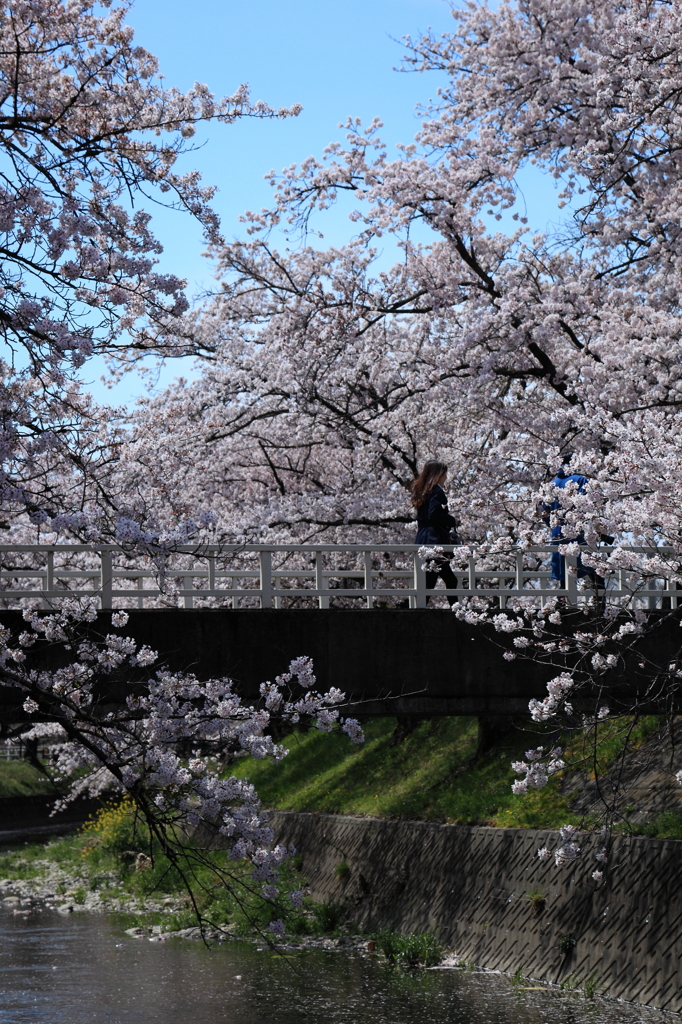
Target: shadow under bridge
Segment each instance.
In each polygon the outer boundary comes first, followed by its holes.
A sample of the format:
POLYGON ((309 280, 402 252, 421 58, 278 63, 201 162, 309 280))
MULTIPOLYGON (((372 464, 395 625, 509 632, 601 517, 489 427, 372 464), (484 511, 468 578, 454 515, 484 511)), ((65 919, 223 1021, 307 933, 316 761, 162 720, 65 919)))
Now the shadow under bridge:
MULTIPOLYGON (((527 713, 529 699, 546 697, 546 683, 558 669, 519 659, 506 662, 502 652, 511 646, 510 638, 489 628, 462 623, 449 610, 389 609, 371 614, 359 609, 303 610, 231 609, 130 609, 128 626, 119 631, 159 652, 159 665, 174 671, 190 671, 202 679, 228 676, 235 680, 240 695, 248 701, 258 700, 260 684, 286 671, 292 660, 303 655, 312 658, 318 689, 339 688, 348 697, 342 713, 363 716, 507 716, 527 713)), ((64 651, 58 646, 39 644, 32 652, 40 669, 56 668, 64 662, 64 651)), ((23 696, 0 688, 0 716, 13 718, 10 705, 21 719, 23 696)), ((9 610, 0 613, 0 620, 14 632, 22 631, 21 612, 9 610)), ((112 632, 110 612, 100 611, 92 629, 101 634, 112 632)))

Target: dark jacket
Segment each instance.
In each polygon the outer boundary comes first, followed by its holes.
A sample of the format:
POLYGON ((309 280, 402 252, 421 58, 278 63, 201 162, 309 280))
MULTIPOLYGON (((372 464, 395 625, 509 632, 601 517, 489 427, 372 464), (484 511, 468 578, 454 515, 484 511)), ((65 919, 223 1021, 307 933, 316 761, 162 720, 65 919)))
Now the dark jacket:
POLYGON ((436 485, 430 492, 425 500, 417 511, 418 531, 416 537, 416 544, 450 544, 456 542, 456 535, 455 531, 456 519, 447 512, 447 497, 440 486, 436 485))

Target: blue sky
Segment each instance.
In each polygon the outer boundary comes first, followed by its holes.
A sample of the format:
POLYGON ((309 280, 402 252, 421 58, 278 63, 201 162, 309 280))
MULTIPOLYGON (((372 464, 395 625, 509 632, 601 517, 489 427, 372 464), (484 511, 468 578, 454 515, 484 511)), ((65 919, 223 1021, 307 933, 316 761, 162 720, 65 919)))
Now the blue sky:
MULTIPOLYGON (((186 90, 196 81, 205 82, 217 95, 232 94, 240 83, 249 83, 254 100, 260 98, 277 108, 299 102, 304 107, 300 116, 279 122, 247 120, 231 125, 211 125, 197 136, 203 147, 184 159, 184 168, 198 168, 206 182, 219 187, 214 203, 227 239, 242 232, 238 217, 243 211, 269 205, 272 192, 263 175, 321 152, 328 143, 344 135, 337 125, 351 115, 368 121, 378 114, 385 123, 384 137, 392 142, 411 140, 418 125, 414 107, 437 91, 436 77, 394 72, 405 50, 400 38, 408 34, 416 35, 430 27, 445 32, 453 22, 449 5, 441 0, 345 0, 339 4, 316 0, 191 0, 136 0, 127 21, 135 28, 136 41, 157 56, 167 83, 186 90)), ((153 224, 164 247, 160 268, 187 278, 190 297, 212 284, 212 268, 202 253, 201 230, 187 215, 155 209, 153 224)), ((147 385, 130 376, 108 393, 96 383, 103 366, 94 360, 86 375, 97 398, 124 402, 146 391, 147 385)), ((189 369, 173 362, 162 372, 162 383, 189 369)), ((345 225, 330 217, 338 242, 344 238, 345 225)))
MULTIPOLYGON (((244 231, 238 219, 242 211, 269 205, 272 190, 264 180, 264 174, 320 153, 329 142, 344 137, 337 124, 354 115, 368 122, 377 115, 386 123, 382 134, 387 143, 410 142, 418 126, 414 107, 437 93, 438 75, 395 72, 404 51, 402 36, 419 34, 431 27, 441 34, 453 25, 449 4, 440 0, 343 0, 342 4, 315 0, 191 0, 136 0, 127 21, 135 28, 136 41, 157 56, 167 83, 186 90, 196 81, 205 82, 216 95, 232 94, 240 83, 249 83, 254 97, 277 107, 301 102, 304 112, 282 122, 247 120, 231 125, 210 125, 197 136, 202 148, 184 158, 183 169, 198 168, 206 182, 219 187, 214 206, 220 215, 224 234, 229 239, 244 231)), ((153 224, 165 250, 159 268, 186 278, 190 297, 212 285, 212 266, 203 256, 200 228, 187 215, 155 209, 153 224)), ((147 391, 149 385, 130 375, 110 392, 97 383, 102 364, 95 360, 85 371, 96 398, 124 403, 147 391)), ((353 230, 341 213, 329 217, 328 242, 342 242, 353 230)), ((552 184, 534 181, 528 191, 540 213, 551 202, 552 184)), ((173 362, 162 373, 160 384, 189 370, 173 362)))
MULTIPOLYGON (((444 32, 452 23, 449 5, 440 0, 345 0, 340 5, 319 0, 249 0, 136 0, 129 19, 136 32, 136 40, 158 56, 167 82, 186 90, 197 80, 205 83, 218 95, 231 94, 241 82, 250 84, 253 99, 263 99, 275 108, 299 102, 304 107, 300 116, 282 122, 246 120, 230 126, 215 124, 198 134, 205 146, 185 159, 185 166, 197 166, 206 181, 219 187, 215 202, 227 238, 240 232, 239 213, 269 204, 272 190, 264 180, 265 173, 320 153, 330 141, 344 137, 337 125, 351 115, 368 121, 377 114, 386 122, 385 139, 393 141, 410 141, 416 129, 415 105, 437 90, 436 77, 394 72, 405 50, 400 37, 429 28, 444 32)), ((201 258, 201 233, 186 217, 165 215, 156 219, 165 248, 164 264, 189 279, 190 292, 211 279, 210 265, 201 258)))

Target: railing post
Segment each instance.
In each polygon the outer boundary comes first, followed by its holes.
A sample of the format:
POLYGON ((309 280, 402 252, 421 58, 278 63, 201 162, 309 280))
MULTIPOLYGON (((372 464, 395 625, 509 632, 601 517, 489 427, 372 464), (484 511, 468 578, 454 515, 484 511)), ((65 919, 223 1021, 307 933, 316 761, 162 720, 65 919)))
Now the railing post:
POLYGON ((210 594, 214 593, 216 585, 216 577, 215 556, 209 555, 207 559, 208 565, 208 590, 210 594))
POLYGON ((476 590, 476 571, 475 558, 473 555, 469 555, 468 564, 469 588, 472 592, 476 590))
POLYGON ((112 575, 112 553, 108 550, 101 550, 100 555, 101 564, 100 587, 100 601, 102 610, 111 610, 113 605, 112 588, 113 590, 112 575))
MULTIPOLYGON (((647 605, 649 610, 654 610, 658 607, 661 600, 659 597, 655 596, 650 593, 648 597, 647 605)), ((658 590, 657 581, 655 578, 650 583, 648 590, 658 590)))
POLYGON ((427 597, 426 580, 426 574, 422 567, 424 562, 416 551, 414 554, 414 585, 416 592, 415 604, 414 607, 419 608, 426 608, 427 597))
MULTIPOLYGON (((194 597, 193 593, 184 593, 184 609, 192 609, 194 605, 194 597)), ((193 589, 194 583, 194 577, 183 577, 184 586, 184 590, 193 589)))
MULTIPOLYGON (((137 587, 138 591, 144 590, 144 577, 138 574, 137 581, 137 587)), ((144 609, 144 597, 142 594, 138 594, 137 600, 137 604, 139 609, 144 609)))
MULTIPOLYGON (((366 552, 364 554, 364 580, 365 590, 372 592, 372 552, 366 552)), ((373 597, 370 592, 366 598, 366 606, 369 610, 373 608, 373 597)))
POLYGON ((678 608, 678 599, 676 595, 676 585, 670 576, 665 577, 665 587, 666 595, 670 600, 670 610, 678 608))
POLYGON ((523 551, 516 552, 516 590, 521 591, 524 589, 524 555, 523 551))
POLYGON ((578 602, 578 588, 577 565, 578 558, 574 555, 564 555, 565 573, 565 577, 564 581, 567 592, 567 604, 575 606, 578 602))
MULTIPOLYGON (((323 553, 317 550, 314 555, 315 559, 315 576, 316 588, 317 592, 327 589, 325 585, 325 580, 323 570, 323 553)), ((329 609, 329 599, 328 595, 320 595, 318 598, 318 607, 321 609, 329 609)))
POLYGON ((46 554, 46 574, 43 587, 45 594, 43 598, 43 603, 46 608, 53 607, 51 599, 48 595, 54 590, 54 551, 50 550, 46 554))
POLYGON ((272 551, 260 551, 260 598, 261 608, 272 608, 272 551))

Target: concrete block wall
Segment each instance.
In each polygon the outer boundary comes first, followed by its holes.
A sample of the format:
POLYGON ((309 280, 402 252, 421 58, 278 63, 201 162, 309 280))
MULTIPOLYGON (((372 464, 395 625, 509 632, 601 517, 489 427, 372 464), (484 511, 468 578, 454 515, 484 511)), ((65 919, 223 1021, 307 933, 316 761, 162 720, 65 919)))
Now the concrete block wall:
POLYGON ((477 965, 512 972, 519 968, 532 977, 558 983, 571 975, 578 984, 596 974, 600 993, 676 1012, 682 1012, 682 842, 620 837, 611 843, 603 884, 597 885, 589 876, 599 866, 594 856, 602 844, 595 835, 582 837, 583 856, 568 868, 558 869, 553 861, 539 861, 536 849, 558 845, 558 834, 546 831, 453 826, 430 823, 271 811, 278 841, 294 845, 303 858, 302 869, 316 900, 344 900, 352 920, 366 931, 388 926, 402 932, 434 931, 446 946, 477 965), (344 861, 351 870, 345 882, 335 870, 344 861), (527 898, 532 891, 544 895, 544 903, 527 898))

